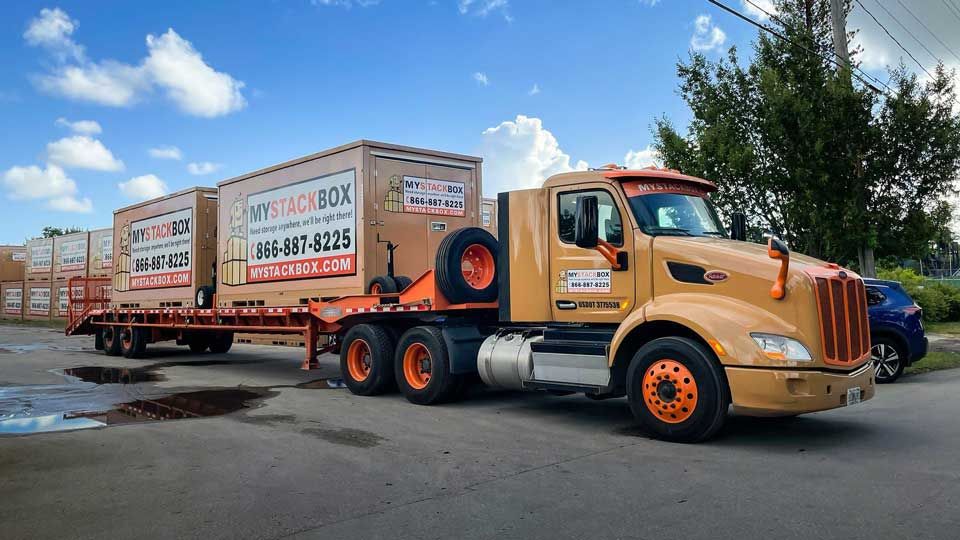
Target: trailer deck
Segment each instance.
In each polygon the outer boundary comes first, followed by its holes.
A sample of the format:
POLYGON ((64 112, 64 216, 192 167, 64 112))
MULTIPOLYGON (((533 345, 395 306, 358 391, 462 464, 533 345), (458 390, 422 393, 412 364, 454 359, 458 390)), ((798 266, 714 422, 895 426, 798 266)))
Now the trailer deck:
POLYGON ((69 314, 65 335, 92 335, 101 327, 151 328, 152 341, 179 339, 185 333, 208 332, 247 332, 303 335, 305 340, 305 358, 300 368, 307 370, 318 368, 317 354, 337 348, 336 342, 321 350, 317 348, 319 335, 339 333, 346 328, 374 317, 386 315, 427 320, 456 313, 462 314, 468 311, 476 315, 494 315, 498 302, 456 304, 449 301, 437 287, 433 270, 427 270, 405 289, 397 293, 353 295, 330 298, 310 299, 308 305, 274 307, 186 308, 119 308, 111 305, 111 278, 76 277, 69 279, 69 314))

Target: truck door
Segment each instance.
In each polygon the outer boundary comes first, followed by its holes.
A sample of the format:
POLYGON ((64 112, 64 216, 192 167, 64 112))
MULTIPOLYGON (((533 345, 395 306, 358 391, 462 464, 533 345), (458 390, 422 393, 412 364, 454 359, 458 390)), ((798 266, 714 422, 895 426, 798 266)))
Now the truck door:
POLYGON ((635 298, 635 259, 634 240, 625 204, 620 194, 610 189, 609 185, 597 183, 563 187, 551 189, 551 232, 550 236, 551 304, 554 320, 559 322, 620 323, 632 311, 635 298), (577 247, 574 242, 576 206, 577 197, 585 195, 597 197, 599 210, 599 237, 628 254, 627 271, 613 271, 610 263, 596 250, 577 247))

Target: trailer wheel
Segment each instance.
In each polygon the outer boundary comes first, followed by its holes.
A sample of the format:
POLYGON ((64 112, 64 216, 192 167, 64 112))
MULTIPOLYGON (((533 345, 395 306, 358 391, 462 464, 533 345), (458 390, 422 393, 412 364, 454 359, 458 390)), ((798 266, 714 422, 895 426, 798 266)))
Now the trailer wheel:
POLYGON ((400 339, 394 359, 395 373, 398 385, 407 400, 415 404, 428 405, 445 402, 455 398, 463 387, 463 377, 449 373, 449 354, 441 332, 438 328, 430 326, 419 326, 407 330, 400 339))
POLYGON ((714 435, 724 424, 729 403, 727 387, 720 367, 714 360, 709 350, 691 339, 678 337, 665 337, 653 340, 639 349, 630 363, 627 374, 627 396, 633 415, 650 434, 659 439, 677 442, 700 442, 714 435))
POLYGON ((397 288, 397 292, 401 292, 411 285, 413 281, 409 276, 394 276, 394 280, 396 284, 397 288))
POLYGON ((437 283, 441 291, 452 303, 489 302, 497 299, 497 265, 496 256, 498 249, 497 240, 488 232, 478 227, 468 227, 456 231, 444 238, 438 249, 435 268, 437 283))
POLYGON ((340 361, 341 375, 348 389, 354 394, 364 396, 378 395, 393 389, 395 382, 392 363, 395 340, 383 326, 369 324, 360 324, 350 329, 343 338, 340 350, 340 361))
POLYGON ((146 329, 137 327, 120 327, 119 337, 120 347, 124 357, 132 359, 142 357, 146 348, 146 329))
POLYGON ((389 294, 398 292, 396 280, 388 276, 376 276, 367 284, 367 293, 376 295, 383 294, 389 294))
POLYGON ((101 333, 103 342, 103 350, 107 356, 118 356, 122 353, 120 341, 119 337, 120 331, 119 327, 115 326, 104 326, 98 331, 101 333))
POLYGON ((196 296, 196 307, 202 309, 207 309, 213 306, 214 289, 210 286, 202 286, 197 289, 196 296))
POLYGON ((222 332, 216 332, 208 341, 210 350, 212 353, 221 354, 226 353, 231 349, 234 339, 234 333, 231 331, 224 331, 222 332))
POLYGON ((196 333, 188 334, 186 341, 191 352, 199 354, 205 352, 209 346, 209 341, 204 334, 196 333))

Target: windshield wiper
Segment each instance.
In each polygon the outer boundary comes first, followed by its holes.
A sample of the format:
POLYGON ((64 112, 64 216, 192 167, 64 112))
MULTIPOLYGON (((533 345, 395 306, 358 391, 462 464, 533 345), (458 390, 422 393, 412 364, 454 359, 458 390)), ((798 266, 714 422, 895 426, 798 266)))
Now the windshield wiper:
POLYGON ((644 228, 645 232, 657 234, 675 234, 685 236, 692 236, 688 229, 672 227, 650 226, 644 228))

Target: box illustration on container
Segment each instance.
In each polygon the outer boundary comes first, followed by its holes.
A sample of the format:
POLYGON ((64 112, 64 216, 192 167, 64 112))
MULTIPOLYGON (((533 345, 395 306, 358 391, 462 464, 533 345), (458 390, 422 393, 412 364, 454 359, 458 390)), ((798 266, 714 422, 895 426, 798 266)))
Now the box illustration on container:
POLYGON ((3 299, 3 308, 0 317, 8 319, 23 319, 24 282, 20 281, 14 282, 5 282, 0 285, 0 293, 3 299))
POLYGON ((25 285, 26 304, 24 311, 24 318, 34 320, 49 320, 51 315, 51 282, 48 281, 44 282, 30 282, 25 285))
POLYGON ((437 247, 445 236, 458 229, 479 224, 480 158, 369 141, 358 141, 221 182, 219 186, 223 207, 219 217, 218 305, 223 307, 306 304, 309 298, 363 293, 371 278, 387 274, 387 241, 399 247, 394 252, 395 274, 415 278, 433 266, 437 247))
POLYGON ((88 275, 92 277, 109 277, 113 275, 113 228, 95 230, 90 232, 89 251, 88 275))
POLYGON ((26 245, 26 254, 25 281, 48 281, 52 278, 53 262, 53 256, 54 238, 39 238, 37 239, 29 240, 26 245))
POLYGON ((0 282, 15 281, 22 281, 24 278, 24 273, 26 257, 26 246, 9 246, 5 245, 0 247, 0 282))
POLYGON ((80 232, 54 237, 53 251, 54 255, 52 280, 56 281, 68 279, 72 277, 87 277, 87 269, 89 242, 89 232, 80 232))
POLYGON ((118 246, 113 262, 113 283, 112 304, 117 307, 193 307, 195 295, 199 287, 212 284, 216 247, 217 192, 214 188, 196 187, 114 211, 114 245, 118 246))

